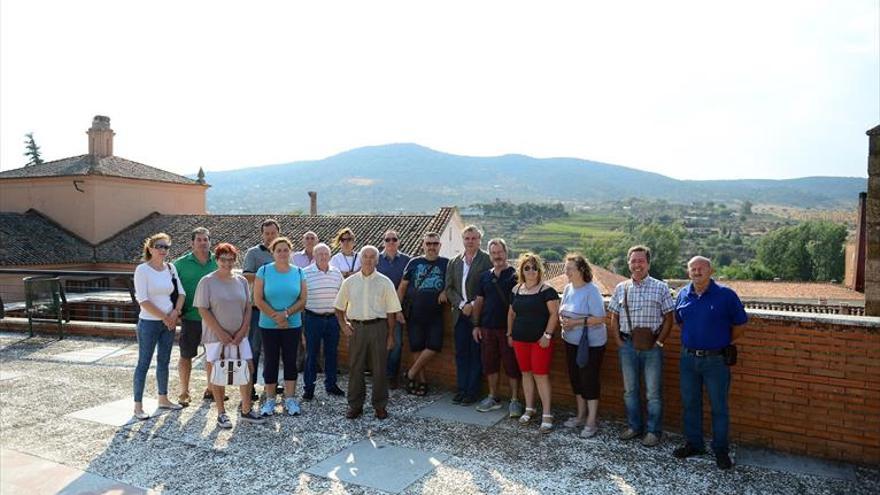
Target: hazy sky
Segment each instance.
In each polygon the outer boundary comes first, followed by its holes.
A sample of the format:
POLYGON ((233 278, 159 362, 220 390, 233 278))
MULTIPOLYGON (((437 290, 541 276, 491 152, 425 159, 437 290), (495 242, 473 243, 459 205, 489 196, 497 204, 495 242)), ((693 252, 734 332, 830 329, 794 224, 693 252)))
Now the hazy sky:
POLYGON ((539 157, 570 156, 624 165, 682 178, 782 178, 815 175, 866 176, 867 130, 880 122, 880 0, 794 1, 539 1, 261 2, 5 0, 0 4, 0 169, 23 166, 23 134, 33 131, 46 160, 86 153, 86 130, 95 114, 109 115, 116 134, 114 154, 180 173, 217 170, 324 157, 356 147, 397 142, 414 142, 449 153, 484 156, 518 153, 539 157))

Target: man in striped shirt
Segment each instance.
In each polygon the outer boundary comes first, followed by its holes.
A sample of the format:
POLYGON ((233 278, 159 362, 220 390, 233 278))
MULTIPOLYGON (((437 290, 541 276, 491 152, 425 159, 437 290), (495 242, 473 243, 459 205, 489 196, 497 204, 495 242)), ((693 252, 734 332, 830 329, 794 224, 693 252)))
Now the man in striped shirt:
POLYGON ((317 363, 323 342, 324 352, 325 391, 331 395, 341 396, 345 394, 337 385, 337 351, 340 335, 340 331, 335 312, 334 303, 344 278, 341 272, 330 264, 330 249, 325 243, 319 243, 313 249, 314 262, 303 270, 308 290, 308 296, 305 308, 305 323, 306 357, 304 373, 304 387, 303 400, 310 400, 314 398, 314 391, 317 374, 317 363))
POLYGON ((617 285, 608 306, 612 319, 609 329, 610 337, 616 338, 624 385, 624 399, 627 412, 628 428, 619 435, 622 440, 629 440, 643 435, 642 445, 649 447, 657 446, 662 434, 662 349, 672 327, 674 302, 667 284, 649 275, 651 253, 648 247, 639 245, 629 248, 627 255, 631 278, 617 285), (635 349, 632 329, 649 329, 651 333, 650 347, 646 349, 635 349), (643 422, 640 401, 640 370, 644 370, 648 413, 647 424, 643 422))

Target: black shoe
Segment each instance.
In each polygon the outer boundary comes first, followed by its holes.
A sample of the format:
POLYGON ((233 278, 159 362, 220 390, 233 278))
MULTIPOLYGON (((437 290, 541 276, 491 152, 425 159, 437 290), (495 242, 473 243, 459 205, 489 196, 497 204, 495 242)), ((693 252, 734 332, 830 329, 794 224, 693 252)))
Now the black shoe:
POLYGON ((673 456, 677 458, 682 459, 698 455, 701 455, 705 453, 705 449, 699 449, 695 447, 688 443, 687 442, 684 446, 677 448, 673 451, 673 456))
POLYGON ((733 464, 727 452, 720 452, 715 454, 716 460, 716 464, 718 468, 723 470, 732 469, 733 464))
POLYGON ((474 404, 478 402, 478 398, 471 396, 464 395, 460 401, 460 405, 464 406, 468 406, 474 404))
POLYGON ((335 385, 332 386, 332 387, 326 390, 327 393, 334 396, 344 396, 345 392, 335 385))
POLYGON ((373 374, 371 370, 365 370, 363 373, 364 376, 367 377, 372 377, 373 374))
POLYGON ((251 394, 251 400, 253 401, 257 401, 259 400, 259 396, 254 389, 252 389, 251 394))
POLYGON ((302 399, 308 401, 313 399, 314 397, 314 391, 312 390, 305 390, 302 395, 302 399))
POLYGON ((463 394, 459 392, 454 395, 452 399, 452 403, 455 404, 460 404, 464 398, 464 394, 463 394))
POLYGON ((283 386, 276 386, 276 394, 282 395, 284 394, 284 390, 283 386))

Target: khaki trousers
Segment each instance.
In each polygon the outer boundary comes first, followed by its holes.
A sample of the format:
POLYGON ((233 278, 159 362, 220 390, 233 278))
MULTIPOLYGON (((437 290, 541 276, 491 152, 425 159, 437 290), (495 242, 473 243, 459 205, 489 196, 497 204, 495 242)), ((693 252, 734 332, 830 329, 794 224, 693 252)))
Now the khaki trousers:
POLYGON ((364 372, 368 364, 372 372, 372 404, 375 409, 384 409, 388 401, 388 385, 386 371, 387 349, 387 321, 383 318, 377 322, 366 325, 352 321, 353 334, 349 339, 349 379, 347 396, 349 407, 353 409, 362 409, 366 398, 366 388, 364 372))

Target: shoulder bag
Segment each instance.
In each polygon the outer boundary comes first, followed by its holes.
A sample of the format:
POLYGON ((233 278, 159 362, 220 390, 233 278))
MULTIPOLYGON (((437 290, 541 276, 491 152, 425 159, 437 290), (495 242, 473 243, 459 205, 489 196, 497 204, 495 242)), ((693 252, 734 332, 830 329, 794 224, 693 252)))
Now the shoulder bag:
POLYGON ((171 266, 169 263, 166 263, 167 268, 171 277, 173 290, 170 295, 170 299, 172 304, 172 309, 176 308, 177 303, 179 296, 178 283, 171 266))
POLYGON ((630 283, 625 287, 624 300, 624 305, 627 316, 627 320, 630 331, 630 336, 635 350, 640 351, 644 351, 651 350, 655 345, 656 336, 654 334, 653 329, 646 327, 633 327, 628 302, 628 292, 632 284, 630 283))

